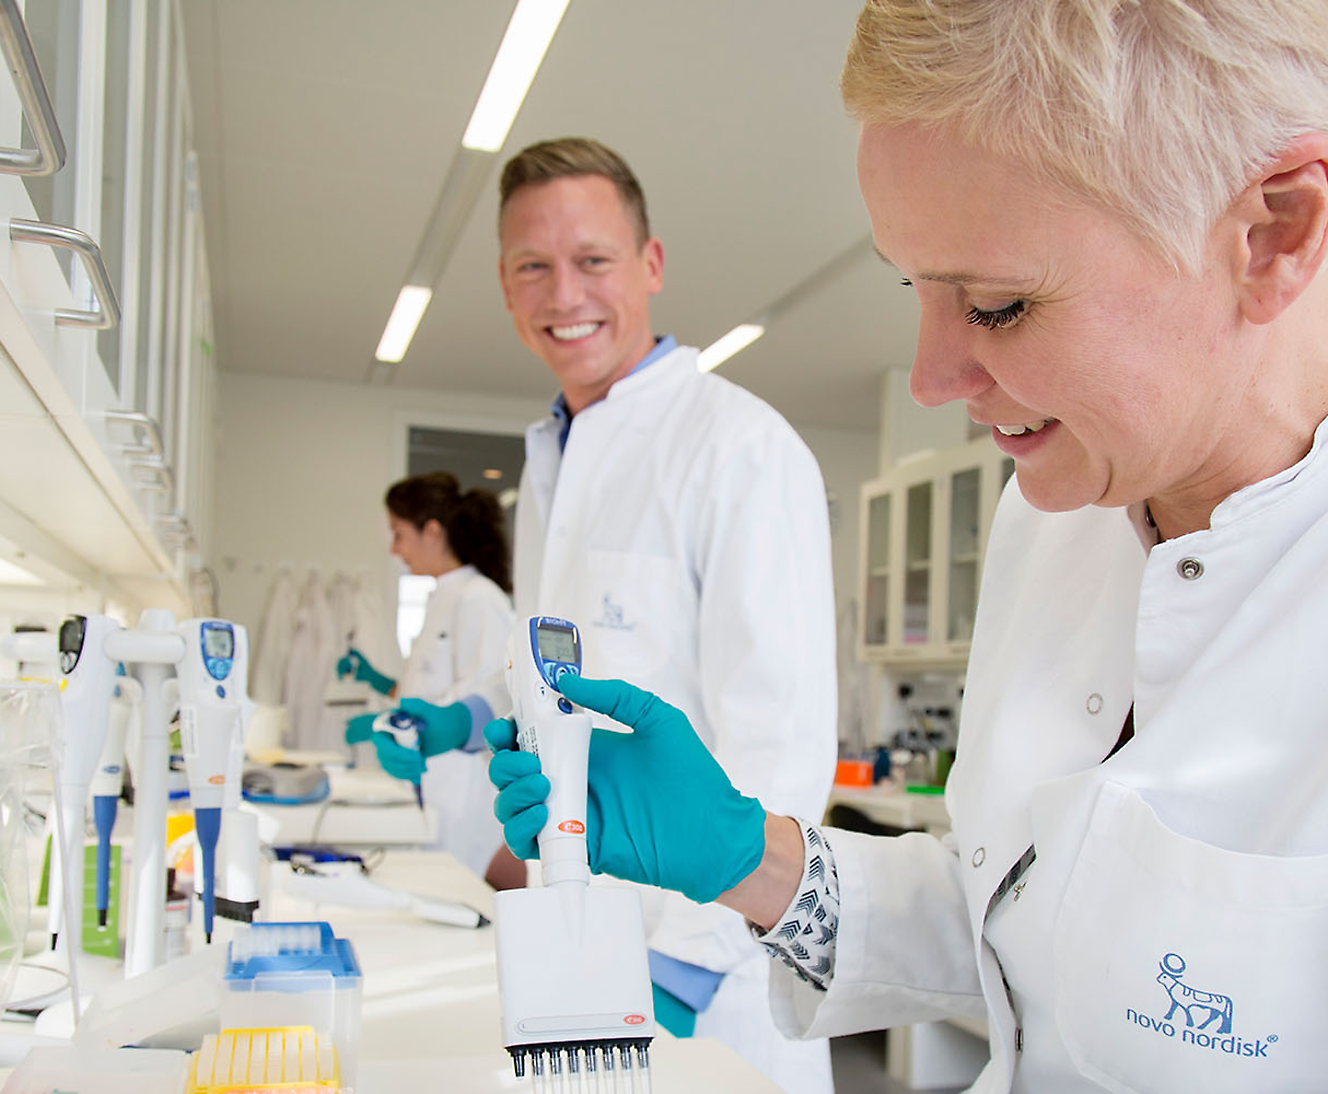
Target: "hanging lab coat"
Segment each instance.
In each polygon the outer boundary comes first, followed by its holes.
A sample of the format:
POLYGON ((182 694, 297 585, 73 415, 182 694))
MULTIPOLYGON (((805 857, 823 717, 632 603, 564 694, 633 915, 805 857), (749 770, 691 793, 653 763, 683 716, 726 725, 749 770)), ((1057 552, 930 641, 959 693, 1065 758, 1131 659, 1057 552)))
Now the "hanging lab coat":
MULTIPOLYGON (((513 611, 506 592, 471 566, 464 566, 441 576, 427 603, 422 630, 414 642, 398 685, 397 698, 417 697, 442 706, 474 694, 478 682, 490 679, 506 664, 508 639, 513 623, 513 611)), ((487 776, 488 751, 466 752, 458 749, 429 758, 422 784, 425 800, 438 818, 438 844, 482 878, 503 840, 502 829, 493 812, 494 789, 487 776)))
MULTIPOLYGON (((681 347, 614 384, 605 398, 576 414, 564 452, 559 453, 559 422, 553 416, 530 427, 517 513, 515 589, 519 615, 548 614, 577 622, 583 641, 583 671, 588 677, 621 677, 681 708, 738 788, 775 812, 820 820, 826 805, 836 758, 834 605, 825 489, 814 458, 789 425, 762 401, 719 377, 697 373, 695 348, 681 347)), ((649 946, 667 955, 726 975, 713 1001, 698 1017, 695 1034, 723 1039, 789 1090, 807 1094, 831 1090, 827 1046, 791 1043, 776 1031, 767 1000, 768 962, 738 914, 717 905, 700 906, 678 895, 643 888, 649 946)))
POLYGON ((278 571, 267 594, 263 616, 256 635, 250 665, 248 686, 250 697, 256 702, 271 706, 279 706, 284 702, 286 671, 295 631, 295 621, 298 605, 298 590, 289 568, 282 566, 278 571))
POLYGON ((1307 459, 1219 504, 1208 529, 1158 544, 1140 509, 1039 514, 1009 487, 993 527, 968 675, 957 762, 946 790, 953 830, 946 844, 919 835, 886 841, 831 830, 842 899, 835 972, 829 992, 818 993, 780 971, 772 995, 785 1027, 815 1037, 966 1013, 987 1015, 993 1056, 974 1091, 1202 1091, 1206 1094, 1321 1091, 1328 1081, 1328 780, 1328 431, 1324 425, 1307 459), (1031 844, 1037 858, 1011 890, 993 903, 999 884, 1031 844), (1132 706, 1136 736, 1106 761, 1132 706))

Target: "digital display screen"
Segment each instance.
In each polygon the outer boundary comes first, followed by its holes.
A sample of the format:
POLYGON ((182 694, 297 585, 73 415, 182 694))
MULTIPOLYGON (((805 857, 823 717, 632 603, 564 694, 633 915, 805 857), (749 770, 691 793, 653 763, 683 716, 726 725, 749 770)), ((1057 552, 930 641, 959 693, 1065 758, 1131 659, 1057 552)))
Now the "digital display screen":
POLYGON ((229 628, 213 627, 204 626, 202 633, 204 653, 206 657, 218 659, 229 659, 233 657, 234 651, 234 642, 233 633, 229 628))
POLYGON ((574 631, 567 628, 542 625, 537 628, 537 642, 540 655, 544 660, 578 664, 580 658, 574 631))
POLYGON ((81 650, 84 640, 86 625, 86 617, 78 616, 72 616, 63 621, 60 628, 58 638, 58 645, 60 653, 78 654, 81 650))

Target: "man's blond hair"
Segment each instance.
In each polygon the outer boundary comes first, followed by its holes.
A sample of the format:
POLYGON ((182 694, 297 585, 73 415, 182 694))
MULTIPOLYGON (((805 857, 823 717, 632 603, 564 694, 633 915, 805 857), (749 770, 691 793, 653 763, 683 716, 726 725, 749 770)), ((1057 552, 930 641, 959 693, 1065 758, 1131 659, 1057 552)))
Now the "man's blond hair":
POLYGON ((841 79, 842 97, 851 114, 863 124, 924 123, 956 134, 974 146, 1014 157, 1034 175, 1122 218, 1136 233, 1182 267, 1196 267, 1209 229, 1238 193, 1292 140, 1303 133, 1328 131, 1328 0, 869 0, 859 17, 841 79))
POLYGON ((504 167, 500 181, 500 216, 514 193, 524 186, 545 183, 558 178, 596 176, 607 178, 616 187, 625 212, 632 223, 638 247, 644 246, 650 235, 645 198, 641 185, 624 159, 617 152, 590 138, 566 137, 530 145, 511 158, 504 167))

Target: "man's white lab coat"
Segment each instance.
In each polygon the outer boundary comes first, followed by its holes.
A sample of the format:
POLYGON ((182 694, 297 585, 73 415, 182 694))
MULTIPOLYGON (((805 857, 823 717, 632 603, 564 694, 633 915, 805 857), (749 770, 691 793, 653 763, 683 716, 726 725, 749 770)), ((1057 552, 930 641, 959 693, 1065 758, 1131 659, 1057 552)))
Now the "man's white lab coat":
MULTIPOLYGON (((836 760, 835 623, 827 509, 823 482, 814 458, 786 421, 750 393, 718 377, 698 373, 695 348, 681 347, 614 384, 605 398, 576 414, 564 452, 559 453, 559 421, 552 416, 529 427, 517 517, 515 587, 518 615, 547 614, 572 620, 582 632, 584 675, 625 679, 682 709, 740 790, 758 797, 767 809, 819 821, 825 808, 836 760)), ((774 1027, 766 994, 769 959, 752 939, 739 915, 717 905, 700 906, 679 895, 644 889, 649 945, 664 954, 727 975, 710 1005, 698 1018, 695 1034, 723 1039, 791 1090, 812 1094, 830 1089, 827 1046, 787 1042, 774 1027)))

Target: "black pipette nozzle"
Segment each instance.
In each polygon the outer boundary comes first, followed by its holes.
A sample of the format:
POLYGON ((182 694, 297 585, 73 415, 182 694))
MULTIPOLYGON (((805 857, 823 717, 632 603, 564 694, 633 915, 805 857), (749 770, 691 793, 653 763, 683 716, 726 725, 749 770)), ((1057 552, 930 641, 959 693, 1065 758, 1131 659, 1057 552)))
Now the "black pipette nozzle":
POLYGON ((509 1049, 512 1056, 515 1077, 519 1079, 524 1077, 525 1071, 525 1049, 517 1047, 509 1049))
POLYGON ((99 928, 106 928, 108 921, 108 909, 98 909, 97 913, 98 919, 98 924, 99 928))

